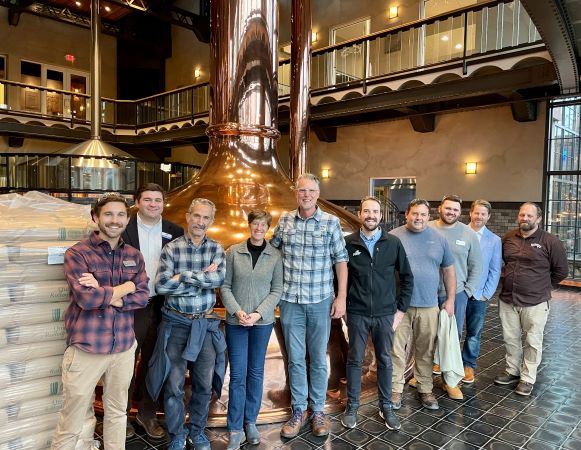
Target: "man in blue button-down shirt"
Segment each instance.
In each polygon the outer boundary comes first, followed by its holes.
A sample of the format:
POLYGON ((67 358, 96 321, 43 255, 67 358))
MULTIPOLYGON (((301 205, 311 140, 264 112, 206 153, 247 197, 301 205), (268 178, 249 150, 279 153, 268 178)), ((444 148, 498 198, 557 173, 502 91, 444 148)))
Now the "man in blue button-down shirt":
POLYGON ((150 394, 155 398, 155 386, 166 380, 164 388, 164 407, 167 428, 171 438, 168 450, 185 450, 188 433, 196 450, 210 450, 210 444, 204 433, 211 396, 213 377, 217 360, 221 358, 223 338, 217 327, 218 319, 207 318, 215 303, 215 289, 222 285, 225 275, 225 257, 223 248, 219 243, 207 237, 206 232, 213 222, 215 214, 215 205, 207 199, 199 198, 193 200, 186 215, 187 225, 186 234, 167 244, 162 251, 156 281, 156 293, 165 295, 165 302, 162 311, 162 322, 147 381, 150 394), (189 406, 190 421, 189 433, 185 426, 184 395, 184 380, 187 365, 191 371, 192 395, 189 406), (156 362, 164 359, 162 352, 169 361, 169 368, 165 369, 160 380, 156 362), (201 343, 201 349, 195 352, 195 360, 186 360, 187 350, 201 343))
POLYGON ((283 251, 284 280, 282 297, 279 306, 282 327, 289 359, 289 373, 293 413, 291 419, 281 428, 281 436, 289 438, 296 436, 307 419, 307 397, 309 397, 312 410, 311 423, 314 436, 326 436, 329 432, 329 422, 323 411, 327 388, 328 376, 326 355, 332 319, 344 316, 346 305, 347 267, 348 258, 343 235, 338 218, 321 210, 317 205, 320 182, 314 174, 303 174, 298 178, 296 186, 297 209, 282 215, 275 229, 271 244, 283 251), (309 375, 310 393, 307 385, 306 350, 307 339, 310 359, 309 375), (333 279, 333 265, 336 271, 338 282, 338 293, 334 300, 333 279))

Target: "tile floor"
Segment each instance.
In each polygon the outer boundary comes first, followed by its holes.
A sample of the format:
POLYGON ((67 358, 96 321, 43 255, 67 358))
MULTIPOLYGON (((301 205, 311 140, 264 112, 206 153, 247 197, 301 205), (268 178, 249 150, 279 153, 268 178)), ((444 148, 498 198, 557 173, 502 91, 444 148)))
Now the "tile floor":
MULTIPOLYGON (((442 449, 483 449, 506 450, 514 449, 547 450, 558 449, 581 450, 581 383, 573 377, 581 372, 581 291, 562 288, 555 291, 545 335, 543 359, 533 393, 529 398, 515 395, 509 387, 494 385, 493 378, 503 370, 504 351, 500 324, 495 299, 488 309, 476 382, 462 387, 465 397, 464 401, 454 401, 447 398, 438 386, 434 389, 442 408, 438 411, 429 411, 421 407, 414 388, 405 387, 404 404, 397 413, 403 423, 400 432, 387 431, 378 414, 378 409, 373 402, 360 407, 357 429, 347 430, 340 423, 340 413, 331 415, 331 434, 326 438, 316 438, 306 428, 297 438, 282 441, 279 435, 280 424, 260 426, 263 440, 259 446, 245 446, 244 449, 288 449, 299 450, 322 449, 358 449, 381 450, 400 449, 419 450, 442 449)), ((151 441, 139 426, 135 425, 138 435, 127 442, 125 450, 166 450, 167 441, 151 441)), ((213 428, 207 432, 214 450, 225 450, 227 439, 226 430, 213 428)), ((441 382, 437 376, 434 384, 441 382)))

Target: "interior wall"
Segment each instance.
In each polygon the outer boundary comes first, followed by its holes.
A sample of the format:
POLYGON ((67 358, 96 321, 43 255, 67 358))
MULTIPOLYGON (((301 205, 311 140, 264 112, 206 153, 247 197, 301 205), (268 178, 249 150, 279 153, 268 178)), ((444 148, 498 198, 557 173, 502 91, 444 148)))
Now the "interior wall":
POLYGON ((193 32, 182 27, 176 26, 172 26, 172 56, 166 59, 166 90, 172 90, 180 87, 209 81, 209 61, 210 57, 209 53, 210 49, 209 45, 198 41, 193 32), (194 75, 195 68, 200 68, 200 77, 196 79, 194 75))
MULTIPOLYGON (((90 73, 90 62, 91 40, 90 30, 30 14, 21 14, 18 26, 8 26, 8 9, 0 6, 0 54, 7 55, 7 79, 14 81, 21 81, 20 60, 25 60, 78 70, 90 73), (65 54, 72 54, 76 58, 74 64, 68 63, 65 59, 65 54)), ((110 98, 116 98, 116 38, 102 33, 101 45, 102 63, 102 96, 110 98)))
POLYGON ((542 201, 543 166, 545 142, 545 105, 540 103, 538 119, 534 122, 520 123, 513 120, 509 106, 440 115, 436 119, 436 131, 429 133, 416 133, 407 119, 352 127, 338 128, 337 143, 322 143, 312 134, 309 143, 309 170, 319 175, 324 167, 331 170, 331 178, 322 182, 321 195, 325 198, 339 200, 356 200, 368 194, 370 177, 398 177, 415 176, 417 180, 417 197, 435 200, 446 194, 458 194, 466 201, 482 198, 492 201, 518 202, 526 200, 542 201), (469 161, 478 162, 478 173, 474 175, 465 175, 465 164, 469 161))

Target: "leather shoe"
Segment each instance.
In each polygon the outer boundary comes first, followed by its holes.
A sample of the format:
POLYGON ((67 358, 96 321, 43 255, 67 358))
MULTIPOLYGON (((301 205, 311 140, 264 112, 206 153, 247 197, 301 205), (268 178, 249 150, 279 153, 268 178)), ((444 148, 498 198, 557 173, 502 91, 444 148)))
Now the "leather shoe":
POLYGON ((126 439, 128 439, 133 438, 136 434, 135 430, 133 426, 129 420, 127 420, 126 429, 126 439))
POLYGON ((163 427, 159 423, 156 417, 148 418, 142 418, 138 413, 136 416, 136 420, 139 425, 144 428, 145 431, 148 436, 153 439, 161 439, 165 437, 166 433, 163 427))
POLYGON ((312 413, 311 420, 312 434, 318 437, 327 436, 329 433, 330 424, 328 419, 326 415, 321 411, 317 411, 312 413))

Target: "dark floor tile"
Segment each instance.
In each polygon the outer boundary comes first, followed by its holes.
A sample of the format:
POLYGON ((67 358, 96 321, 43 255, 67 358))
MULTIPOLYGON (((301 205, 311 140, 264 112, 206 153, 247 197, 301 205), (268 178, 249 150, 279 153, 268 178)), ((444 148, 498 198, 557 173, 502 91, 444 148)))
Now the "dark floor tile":
POLYGON ((132 440, 127 440, 125 446, 125 450, 148 450, 156 448, 152 446, 148 444, 148 443, 141 439, 130 439, 132 440))
POLYGON ((531 414, 521 413, 514 419, 517 421, 529 424, 530 425, 536 426, 538 427, 542 425, 546 420, 545 418, 536 416, 531 414))
POLYGON ((447 421, 441 421, 432 426, 432 430, 433 429, 442 433, 450 437, 454 437, 463 430, 463 427, 447 421))
POLYGON ((480 399, 476 397, 472 399, 471 399, 465 403, 465 405, 474 408, 484 411, 487 411, 494 407, 495 403, 480 399))
POLYGON ((470 430, 482 434, 491 438, 497 434, 501 429, 501 428, 492 425, 485 422, 480 421, 476 421, 467 428, 470 430))
POLYGON ((350 430, 342 435, 341 438, 350 443, 358 447, 363 445, 375 437, 359 429, 350 430))
POLYGON ((494 437, 497 439, 515 445, 519 447, 523 445, 530 437, 530 435, 528 436, 523 435, 510 430, 502 430, 494 437))
POLYGON ((428 427, 440 420, 438 417, 435 417, 425 413, 421 411, 409 417, 409 420, 421 425, 428 427))
POLYGON ((463 415, 457 412, 453 412, 445 416, 443 420, 448 421, 457 425, 465 427, 471 424, 471 423, 475 420, 471 418, 463 415))
POLYGON ((441 447, 434 445, 418 439, 415 439, 405 445, 405 449, 408 450, 439 450, 441 447))
POLYGON ((413 439, 413 436, 407 434, 401 431, 397 432, 392 431, 388 431, 381 435, 379 438, 389 443, 400 446, 404 446, 413 439))
POLYGON ((501 428, 505 426, 508 421, 506 418, 494 415, 495 414, 485 414, 479 418, 479 420, 488 424, 501 428))
POLYGON ((489 440, 489 436, 484 435, 470 430, 465 430, 455 437, 458 439, 464 441, 476 446, 481 446, 485 444, 489 440))
POLYGON ((518 446, 515 446, 508 443, 497 440, 491 440, 481 447, 482 449, 491 450, 515 450, 519 448, 518 446))
POLYGON ((427 428, 423 426, 409 420, 404 420, 402 424, 401 430, 406 433, 412 436, 416 436, 423 432, 423 431, 427 428))
POLYGON ((368 433, 372 436, 378 436, 386 430, 386 427, 384 423, 373 420, 368 420, 360 424, 358 424, 357 428, 364 431, 368 433))
POLYGON ((581 449, 581 439, 572 438, 568 438, 563 444, 563 447, 570 450, 577 450, 581 449))
POLYGON ((375 404, 370 403, 368 404, 362 405, 358 410, 358 414, 368 417, 371 417, 378 413, 379 409, 378 408, 375 404))
MULTIPOLYGON (((312 450, 316 448, 313 444, 309 443, 301 438, 297 437, 288 442, 283 444, 276 448, 287 450, 312 450)), ((344 449, 351 449, 351 446, 348 446, 344 449)))
POLYGON ((552 431, 539 428, 536 433, 532 437, 532 438, 544 441, 549 443, 558 445, 562 443, 567 437, 567 435, 560 434, 552 431))
POLYGON ((419 435, 418 438, 431 444, 441 447, 451 439, 451 437, 436 431, 430 429, 419 435))
POLYGON ((538 428, 528 424, 522 422, 516 421, 512 421, 508 424, 507 428, 511 430, 512 431, 525 435, 529 437, 533 435, 537 430, 538 428))
POLYGON ((396 450, 400 448, 399 446, 389 443, 378 438, 377 438, 367 443, 367 444, 361 447, 361 449, 368 450, 396 450))
POLYGON ((472 444, 454 439, 453 439, 447 443, 443 448, 447 450, 478 450, 480 447, 472 445, 472 444))
MULTIPOLYGON (((529 450, 552 450, 557 449, 560 447, 558 445, 554 445, 546 442, 534 439, 531 439, 521 448, 529 450)), ((581 447, 577 447, 570 450, 579 450, 581 447)))
POLYGON ((502 417, 506 419, 511 419, 517 416, 519 412, 516 410, 510 409, 506 407, 500 406, 495 406, 489 410, 489 412, 495 415, 502 417))

